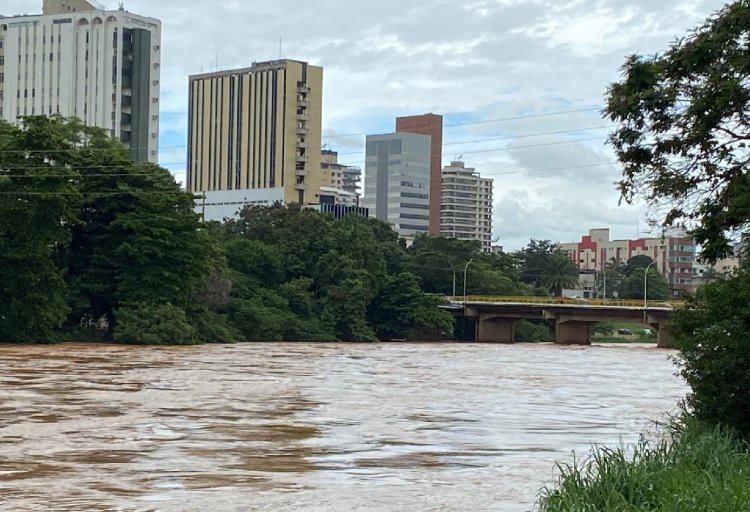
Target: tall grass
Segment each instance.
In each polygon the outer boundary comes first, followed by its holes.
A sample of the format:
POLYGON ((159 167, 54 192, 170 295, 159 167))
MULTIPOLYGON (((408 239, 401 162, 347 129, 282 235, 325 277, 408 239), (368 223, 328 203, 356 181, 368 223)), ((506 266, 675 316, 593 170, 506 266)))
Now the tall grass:
POLYGON ((631 511, 686 512, 698 511, 735 512, 750 511, 750 447, 727 430, 720 428, 708 429, 690 417, 686 416, 664 429, 665 435, 658 441, 649 441, 642 439, 632 447, 598 448, 590 458, 559 467, 561 474, 558 486, 542 490, 539 510, 543 512, 627 512, 631 511))

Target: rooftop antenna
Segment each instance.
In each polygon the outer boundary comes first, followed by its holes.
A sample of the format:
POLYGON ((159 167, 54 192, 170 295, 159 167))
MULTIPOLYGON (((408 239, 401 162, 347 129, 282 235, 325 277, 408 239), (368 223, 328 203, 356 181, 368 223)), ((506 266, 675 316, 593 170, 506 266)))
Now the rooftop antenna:
POLYGON ((117 8, 121 11, 122 11, 126 10, 124 8, 124 2, 119 2, 119 7, 117 8))
POLYGON ((279 60, 283 59, 282 58, 282 38, 280 35, 279 40, 279 60))

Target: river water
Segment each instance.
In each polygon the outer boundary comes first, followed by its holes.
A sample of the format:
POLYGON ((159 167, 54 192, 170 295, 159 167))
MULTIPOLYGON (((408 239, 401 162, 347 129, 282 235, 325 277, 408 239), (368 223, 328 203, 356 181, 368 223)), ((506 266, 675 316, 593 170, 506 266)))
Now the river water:
POLYGON ((111 345, 0 346, 0 510, 19 511, 433 511, 532 511, 540 487, 555 480, 555 461, 571 462, 573 453, 587 455, 592 443, 611 444, 636 441, 640 432, 675 406, 686 390, 666 352, 649 346, 562 347, 551 345, 433 344, 302 344, 281 343, 175 348, 128 347, 111 345))

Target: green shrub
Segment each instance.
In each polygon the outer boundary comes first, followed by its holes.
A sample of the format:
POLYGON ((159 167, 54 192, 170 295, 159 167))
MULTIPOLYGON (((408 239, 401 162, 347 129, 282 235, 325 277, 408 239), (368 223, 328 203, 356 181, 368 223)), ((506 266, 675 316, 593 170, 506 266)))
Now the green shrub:
POLYGON ((521 320, 516 323, 514 331, 514 340, 518 342, 548 342, 553 340, 548 324, 546 322, 542 322, 525 320, 521 320))
POLYGON ((239 335, 230 323, 227 315, 217 313, 204 308, 188 312, 188 318, 191 325, 195 331, 197 341, 201 343, 232 343, 239 340, 239 335))
POLYGON ((598 335, 599 337, 608 338, 615 334, 615 325, 610 322, 599 322, 593 327, 592 331, 594 335, 598 335))
POLYGON ((624 512, 657 511, 661 512, 750 511, 750 453, 747 445, 737 439, 728 429, 717 427, 710 429, 688 418, 687 424, 672 426, 672 432, 657 442, 641 441, 632 447, 599 448, 588 458, 568 466, 560 466, 561 474, 558 485, 541 491, 540 512, 624 512))
POLYGON ((686 308, 677 312, 674 318, 676 338, 681 350, 678 358, 682 374, 692 389, 689 402, 698 418, 712 425, 725 425, 735 429, 743 438, 750 439, 750 265, 745 260, 736 276, 725 281, 718 281, 705 286, 703 299, 690 301, 686 308))
POLYGON ((160 304, 135 303, 120 307, 115 313, 115 322, 114 337, 117 342, 133 344, 168 345, 185 345, 197 343, 196 332, 189 322, 185 311, 168 303, 160 304))

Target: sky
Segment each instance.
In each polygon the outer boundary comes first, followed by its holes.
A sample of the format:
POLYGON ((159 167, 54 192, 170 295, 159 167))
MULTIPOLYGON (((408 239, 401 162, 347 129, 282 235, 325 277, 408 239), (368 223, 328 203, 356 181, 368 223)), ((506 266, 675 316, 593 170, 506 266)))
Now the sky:
MULTIPOLYGON (((608 85, 618 80, 625 57, 633 53, 649 55, 663 50, 725 4, 716 0, 399 0, 360 1, 348 0, 227 0, 216 2, 165 0, 125 0, 125 10, 162 20, 160 162, 183 181, 186 161, 187 87, 189 74, 249 66, 252 62, 288 57, 324 67, 323 144, 339 153, 341 163, 363 166, 364 134, 394 131, 395 117, 431 112, 445 116, 443 165, 458 157, 486 177, 494 178, 493 238, 508 251, 522 248, 532 238, 573 243, 592 228, 609 227, 613 238, 647 236, 649 211, 641 205, 620 205, 616 184, 621 170, 605 140, 613 124, 600 116, 608 85)), ((41 0, 2 0, 0 15, 41 13, 41 0)), ((117 9, 118 2, 104 1, 106 8, 117 9)))

